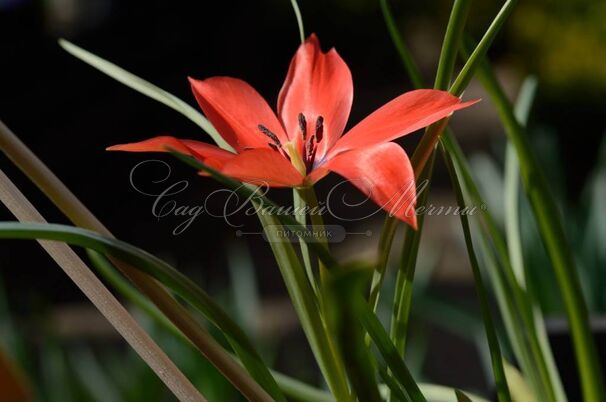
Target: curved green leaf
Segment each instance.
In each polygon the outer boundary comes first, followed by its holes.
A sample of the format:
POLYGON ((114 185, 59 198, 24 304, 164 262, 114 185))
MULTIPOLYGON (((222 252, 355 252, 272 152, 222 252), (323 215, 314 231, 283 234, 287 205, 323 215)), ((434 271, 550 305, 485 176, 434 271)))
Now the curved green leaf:
POLYGON ((64 225, 52 224, 26 224, 10 222, 1 222, 0 227, 0 238, 23 239, 38 239, 55 240, 97 251, 114 257, 128 263, 150 275, 168 287, 198 310, 223 332, 246 368, 255 379, 278 401, 285 401, 277 384, 266 366, 243 331, 238 326, 206 293, 187 277, 162 260, 143 250, 122 241, 106 237, 88 230, 64 225))

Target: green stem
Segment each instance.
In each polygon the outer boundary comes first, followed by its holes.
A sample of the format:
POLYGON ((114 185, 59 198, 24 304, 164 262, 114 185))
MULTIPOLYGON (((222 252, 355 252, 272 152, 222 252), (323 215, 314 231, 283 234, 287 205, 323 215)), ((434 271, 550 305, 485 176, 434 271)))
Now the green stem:
MULTIPOLYGON (((337 401, 338 402, 350 402, 351 398, 342 361, 329 335, 326 325, 321 316, 318 302, 292 245, 276 237, 276 230, 266 230, 266 234, 279 267, 291 299, 296 310, 315 357, 326 380, 337 401)), ((263 227, 274 227, 281 224, 275 216, 260 214, 258 215, 263 227)))
MULTIPOLYGON (((323 218, 320 212, 318 200, 315 191, 313 187, 304 187, 298 189, 304 201, 307 205, 310 211, 309 218, 313 228, 321 233, 324 231, 324 223, 323 218)), ((327 275, 327 267, 322 260, 318 258, 318 269, 321 281, 317 288, 319 288, 325 283, 327 275)), ((324 249, 328 250, 329 248, 327 240, 325 237, 321 237, 316 239, 324 249)), ((320 304, 322 304, 322 300, 320 298, 320 304)))
POLYGON ((510 140, 515 147, 519 160, 522 179, 526 193, 531 205, 545 245, 553 265, 558 285, 562 294, 570 327, 585 402, 601 402, 606 394, 603 381, 602 370, 589 323, 589 315, 583 295, 572 252, 569 246, 557 206, 524 130, 516 118, 511 105, 494 74, 486 63, 481 64, 478 75, 494 103, 510 140))
POLYGON ((447 89, 449 85, 452 76, 457 55, 471 2, 470 0, 455 0, 452 8, 451 13, 444 38, 434 84, 434 89, 447 89))
MULTIPOLYGON (((415 274, 417 257, 423 228, 425 215, 422 214, 418 216, 418 228, 416 231, 408 226, 405 231, 405 238, 396 279, 395 291, 390 332, 390 336, 396 347, 400 355, 404 356, 408 329, 408 325, 412 303, 413 283, 415 274)), ((435 157, 435 152, 434 155, 424 170, 419 179, 421 183, 427 183, 425 188, 417 200, 419 206, 425 206, 428 198, 435 157)))
POLYGON ((379 296, 386 274, 388 261, 392 244, 396 233, 399 221, 387 215, 380 236, 378 249, 379 255, 376 267, 373 273, 368 302, 375 312, 378 306, 379 296))
MULTIPOLYGON (((313 269, 310 253, 306 241, 299 241, 303 262, 307 276, 317 298, 319 296, 317 283, 313 269)), ((295 210, 295 218, 304 228, 307 224, 307 218, 305 210, 307 205, 301 192, 303 190, 295 188, 293 191, 293 203, 295 210)))

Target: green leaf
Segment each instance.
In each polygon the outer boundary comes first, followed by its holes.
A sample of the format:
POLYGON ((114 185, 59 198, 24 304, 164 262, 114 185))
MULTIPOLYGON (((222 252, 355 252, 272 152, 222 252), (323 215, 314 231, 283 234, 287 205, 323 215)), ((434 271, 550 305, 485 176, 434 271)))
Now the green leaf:
POLYGON ((218 132, 206 118, 195 109, 185 102, 172 94, 131 73, 116 65, 86 50, 79 47, 64 39, 59 39, 59 45, 70 54, 102 72, 121 83, 177 111, 192 121, 210 135, 215 142, 222 148, 232 150, 231 146, 222 138, 218 132))
POLYGON ((300 37, 301 42, 303 43, 305 39, 305 34, 304 29, 303 22, 300 9, 298 5, 297 0, 291 0, 291 5, 295 14, 299 31, 300 37))
POLYGON ((478 76, 495 105, 509 139, 515 147, 520 165, 520 171, 526 194, 530 202, 545 247, 550 257, 557 281, 564 303, 571 330, 573 344, 585 401, 589 402, 600 401, 606 393, 601 366, 589 322, 589 317, 572 251, 569 244, 564 229, 561 215, 539 162, 523 127, 517 119, 512 106, 490 66, 485 60, 481 60, 478 76))
MULTIPOLYGON (((291 243, 282 239, 276 238, 278 232, 274 229, 265 231, 279 268, 291 299, 309 343, 327 383, 339 402, 351 400, 342 361, 326 330, 326 326, 321 316, 318 301, 291 243)), ((276 216, 265 214, 257 214, 264 228, 274 228, 281 224, 276 216)))
MULTIPOLYGON (((473 243, 468 216, 464 213, 460 213, 460 219, 462 228, 475 283, 476 291, 480 306, 481 313, 485 328, 486 336, 490 351, 494 377, 496 385, 498 400, 501 402, 510 402, 511 398, 503 365, 503 359, 501 354, 500 347, 492 319, 489 302, 486 289, 484 285, 479 265, 473 243)), ((458 205, 460 210, 464 211, 466 207, 463 191, 459 182, 455 167, 451 157, 444 151, 445 160, 451 177, 458 205)))
POLYGON ((401 402, 407 402, 411 400, 405 393, 401 387, 398 383, 388 371, 384 367, 379 367, 379 373, 381 377, 387 386, 390 392, 389 396, 392 400, 394 397, 396 401, 401 402))
POLYGON ((361 295, 370 275, 369 271, 348 268, 332 275, 327 287, 328 293, 326 306, 329 306, 329 322, 338 341, 337 344, 342 355, 350 382, 357 396, 358 400, 368 402, 382 402, 375 375, 375 368, 364 338, 365 333, 358 318, 356 303, 350 303, 361 295))
POLYGON ((355 304, 358 317, 379 350, 388 367, 403 388, 408 394, 412 402, 426 402, 426 400, 395 346, 391 341, 382 325, 368 304, 363 299, 361 295, 358 297, 351 298, 351 302, 355 304))
MULTIPOLYGON (((405 229, 405 236, 400 258, 396 280, 395 291, 392 310, 392 318, 390 332, 390 336, 400 354, 404 355, 408 329, 409 318, 412 305, 413 285, 415 274, 418 254, 425 217, 425 213, 418 217, 417 225, 419 227, 415 230, 408 226, 405 229)), ((435 158, 435 153, 434 151, 429 162, 419 177, 418 182, 422 183, 426 183, 426 187, 417 200, 417 205, 422 206, 426 205, 429 194, 435 158)))
POLYGON ((255 380, 270 393, 275 400, 285 401, 273 377, 245 334, 217 304, 207 294, 188 278, 160 259, 147 252, 129 244, 118 240, 102 236, 94 232, 69 226, 53 224, 26 224, 2 222, 0 226, 0 238, 29 239, 41 239, 56 240, 94 250, 100 253, 106 254, 128 263, 150 275, 171 289, 203 314, 224 333, 236 353, 255 380))

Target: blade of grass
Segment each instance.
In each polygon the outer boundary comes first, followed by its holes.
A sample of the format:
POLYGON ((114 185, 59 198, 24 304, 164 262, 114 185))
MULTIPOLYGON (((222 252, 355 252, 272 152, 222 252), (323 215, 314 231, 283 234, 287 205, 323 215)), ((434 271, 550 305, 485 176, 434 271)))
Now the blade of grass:
MULTIPOLYGON (((455 0, 447 27, 443 43, 434 88, 439 89, 446 89, 451 78, 458 49, 469 10, 470 0, 455 0)), ((387 216, 382 231, 379 244, 379 255, 378 262, 371 286, 370 302, 375 310, 378 302, 380 289, 384 279, 389 255, 397 227, 398 221, 392 217, 387 216)), ((412 158, 412 162, 416 177, 420 177, 424 173, 426 160, 418 156, 424 153, 424 146, 420 145, 415 151, 412 158)), ((407 65, 415 66, 413 62, 407 55, 405 44, 398 45, 404 50, 401 54, 405 55, 407 65)), ((428 132, 441 131, 440 126, 447 123, 448 119, 444 119, 442 124, 438 124, 426 130, 428 132)), ((387 9, 384 13, 387 21, 392 22, 387 3, 383 2, 382 7, 387 9)), ((437 139, 432 139, 434 145, 427 158, 432 157, 437 139)), ((421 143, 433 137, 427 134, 421 139, 421 143)), ((414 235, 406 235, 412 238, 411 245, 415 242, 414 235)), ((418 231, 422 232, 422 226, 419 226, 418 231)), ((424 205, 425 198, 420 204, 424 205)), ((395 36, 401 41, 400 36, 395 36)))
POLYGON ((380 4, 385 23, 393 43, 400 57, 400 59, 404 68, 408 73, 414 87, 419 88, 424 86, 420 71, 403 40, 402 36, 399 31, 388 0, 380 0, 380 4))
POLYGON ((388 371, 388 370, 381 366, 378 367, 380 377, 382 378, 389 391, 389 398, 393 398, 399 402, 410 402, 410 399, 398 383, 394 378, 388 371))
POLYGON ((336 348, 328 334, 325 323, 320 313, 319 303, 315 296, 304 270, 291 244, 278 237, 276 231, 271 229, 281 224, 278 217, 261 213, 257 215, 261 221, 280 270, 291 299, 315 357, 326 381, 338 402, 352 401, 342 360, 338 354, 336 348))
POLYGON ((330 308, 329 312, 330 322, 344 361, 348 377, 359 401, 372 402, 381 402, 382 400, 376 380, 374 365, 365 342, 365 333, 357 317, 358 312, 354 304, 349 301, 357 297, 363 290, 370 272, 364 272, 358 269, 348 269, 331 276, 328 286, 327 304, 330 308))
POLYGON ((65 51, 121 83, 177 111, 189 119, 204 130, 221 147, 229 150, 233 150, 230 146, 221 136, 208 120, 201 115, 198 111, 182 100, 170 93, 131 73, 116 65, 64 39, 59 39, 58 43, 65 51))
MULTIPOLYGON (((483 47, 478 46, 474 52, 476 57, 468 61, 455 82, 450 90, 457 94, 462 91, 463 87, 462 83, 470 80, 483 52, 485 53, 497 32, 513 9, 515 2, 508 1, 502 7, 497 19, 493 20, 492 29, 488 30, 482 40, 483 47)), ((408 74, 417 88, 423 86, 423 81, 410 54, 393 25, 393 19, 389 7, 382 7, 389 31, 408 74)), ((446 128, 446 133, 442 139, 449 153, 453 155, 458 164, 462 165, 462 172, 466 174, 465 179, 476 204, 483 205, 481 198, 467 167, 465 159, 453 135, 446 128)), ((496 226, 492 220, 489 213, 484 212, 482 216, 488 228, 490 236, 495 243, 501 259, 506 262, 506 269, 508 265, 508 258, 505 243, 501 238, 496 226)), ((506 303, 499 303, 502 312, 510 314, 505 314, 506 322, 512 323, 517 321, 511 318, 518 314, 525 316, 524 312, 516 311, 517 307, 512 310, 506 303)), ((521 361, 534 362, 548 361, 550 356, 544 359, 538 358, 530 359, 527 352, 520 352, 525 349, 519 349, 518 357, 521 361)), ((498 273, 491 276, 497 284, 501 284, 500 289, 512 284, 506 285, 498 273)), ((517 326, 517 331, 508 325, 508 333, 515 336, 517 332, 524 331, 524 326, 517 326)), ((518 303, 524 304, 524 301, 517 297, 513 297, 518 303)), ((530 345, 535 344, 532 334, 530 345)), ((537 370, 527 373, 534 376, 537 370)), ((501 301, 510 301, 506 297, 501 301)), ((532 327, 540 325, 535 322, 532 327)), ((425 144, 431 144, 430 140, 425 144)), ((505 278, 511 279, 507 275, 505 278)))
MULTIPOLYGON (((497 391, 497 395, 499 402, 510 402, 511 398, 503 365, 503 361, 498 340, 494 326, 486 289, 484 285, 479 265, 474 248, 468 217, 465 213, 460 213, 460 219, 472 271, 481 313, 485 328, 486 336, 490 351, 494 377, 497 391)), ((452 158, 444 150, 443 154, 450 174, 459 208, 462 212, 466 209, 466 204, 452 158)))
MULTIPOLYGON (((505 169, 505 229, 509 254, 512 268, 521 287, 525 289, 525 274, 522 242, 519 224, 520 220, 519 213, 519 197, 520 178, 519 163, 513 146, 509 141, 506 148, 505 169)), ((533 309, 536 337, 548 371, 557 400, 561 402, 566 401, 565 395, 548 340, 541 312, 537 305, 533 309)), ((537 78, 529 77, 523 83, 514 108, 515 115, 520 124, 526 127, 538 84, 537 78)))
MULTIPOLYGON (((417 222, 418 228, 416 231, 406 226, 404 242, 401 253, 396 279, 395 291, 392 310, 392 318, 390 330, 390 337, 394 343, 399 353, 404 356, 406 344, 408 325, 412 303, 413 287, 418 253, 425 219, 425 214, 420 214, 417 222)), ((417 201, 420 206, 426 205, 429 194, 431 179, 433 172, 435 153, 419 178, 419 182, 427 184, 417 201)))
POLYGON ((589 317, 572 253, 562 224, 560 212, 550 190, 537 158, 528 139, 524 129, 515 116, 513 108, 490 67, 486 62, 482 61, 477 75, 489 94, 505 127, 506 132, 516 150, 519 161, 522 180, 526 193, 531 205, 545 246, 552 262, 558 285, 562 295, 570 327, 584 398, 587 402, 601 401, 606 392, 603 381, 602 367, 599 361, 596 346, 589 323, 589 317))
MULTIPOLYGON (((103 315, 159 377, 180 401, 196 401, 203 402, 207 400, 200 394, 167 356, 140 326, 95 275, 88 268, 71 248, 61 243, 39 241, 40 244, 103 315)), ((29 222, 45 222, 45 220, 5 174, 0 170, 0 198, 2 202, 19 220, 29 222)))
POLYGON ((444 90, 448 88, 452 77, 457 56, 468 14, 471 2, 470 0, 455 0, 452 7, 443 42, 439 59, 434 85, 434 89, 444 90))
MULTIPOLYGON (((534 379, 535 392, 551 401, 556 400, 546 365, 546 359, 543 355, 534 329, 538 325, 532 313, 532 301, 529 296, 519 285, 509 261, 506 244, 499 231, 493 218, 487 209, 481 209, 482 224, 480 229, 484 235, 477 238, 483 250, 483 254, 488 260, 487 266, 492 279, 508 334, 519 362, 525 367, 525 374, 534 379), (494 251, 485 239, 491 239, 494 245, 494 251)), ((461 175, 460 182, 466 193, 475 205, 486 205, 474 183, 469 166, 461 150, 451 136, 444 136, 441 141, 452 157, 456 167, 456 172, 461 175)))
POLYGON ((291 0, 291 5, 293 9, 296 19, 299 31, 299 32, 301 43, 303 43, 305 39, 305 35, 302 16, 301 13, 297 0, 291 0))
POLYGON ((382 325, 368 304, 361 296, 351 298, 351 303, 355 303, 357 315, 363 326, 370 336, 379 350, 390 371, 399 382, 410 398, 412 402, 427 402, 418 386, 400 355, 395 346, 390 340, 382 325))

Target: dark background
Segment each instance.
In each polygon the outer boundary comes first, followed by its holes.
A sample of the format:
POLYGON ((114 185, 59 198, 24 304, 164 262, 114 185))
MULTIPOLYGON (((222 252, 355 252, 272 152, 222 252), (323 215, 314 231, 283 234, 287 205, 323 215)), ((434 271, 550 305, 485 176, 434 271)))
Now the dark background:
MULTIPOLYGON (((195 105, 186 77, 204 78, 218 74, 244 78, 274 105, 289 62, 300 41, 290 1, 148 1, 58 0, 50 1, 0 0, 0 117, 36 153, 117 236, 166 259, 212 290, 228 286, 226 263, 227 245, 237 241, 234 230, 219 219, 201 215, 185 233, 175 237, 171 232, 182 219, 169 217, 158 220, 151 215, 152 199, 136 192, 129 183, 129 172, 135 164, 149 157, 139 154, 105 153, 105 146, 166 134, 193 139, 209 139, 198 127, 174 111, 127 88, 64 52, 56 43, 60 36, 142 77, 195 105)), ((555 1, 523 1, 489 53, 509 93, 515 95, 522 79, 531 72, 539 77, 539 94, 531 121, 548 132, 560 151, 541 155, 558 166, 557 180, 567 203, 576 205, 587 176, 594 167, 605 126, 606 55, 603 19, 605 9, 596 6, 597 2, 576 0, 563 5, 555 1)), ((350 125, 411 86, 395 53, 376 1, 306 1, 300 2, 307 33, 317 32, 325 49, 335 46, 353 72, 355 93, 350 125)), ((1 272, 14 313, 26 319, 44 308, 84 302, 83 297, 35 244, 4 240, 0 246, 1 272)), ((450 1, 395 1, 393 10, 428 82, 432 82, 450 1)), ((502 131, 487 98, 474 82, 464 98, 485 97, 481 105, 455 117, 454 125, 467 153, 483 152, 501 158, 502 131)), ((454 385, 490 388, 473 374, 478 365, 463 361, 457 352, 471 347, 455 338, 426 365, 438 380, 454 385), (453 375, 442 353, 455 353, 448 359, 472 369, 453 375)), ((465 256, 455 250, 437 276, 436 286, 442 294, 459 301, 474 303, 465 256)), ((258 237, 245 237, 255 261, 261 295, 280 299, 286 294, 267 245, 258 237)), ((170 163, 175 178, 189 178, 191 186, 178 200, 184 204, 195 205, 209 192, 220 187, 208 179, 198 179, 193 172, 167 157, 157 157, 170 163)), ((67 223, 48 201, 2 155, 0 165, 51 222, 67 223)), ((481 1, 473 4, 468 31, 478 39, 500 6, 500 1, 481 1)), ((457 239, 451 239, 450 226, 437 222, 429 236, 437 241, 432 252, 438 253, 449 247, 457 249, 457 239)), ((448 194, 448 178, 441 167, 436 174, 437 194, 448 194)), ((281 203, 289 203, 290 191, 277 189, 271 196, 281 203)), ((348 250, 365 247, 352 238, 350 244, 340 246, 339 254, 347 256, 348 250)), ((241 217, 245 231, 258 231, 257 221, 241 217)), ((163 172, 151 169, 139 182, 148 183, 163 172)), ((418 135, 401 142, 411 153, 418 135)), ((319 189, 327 189, 336 178, 329 178, 319 189)), ((2 209, 0 217, 7 221, 13 218, 2 209)), ((293 344, 304 344, 299 333, 293 344)))

